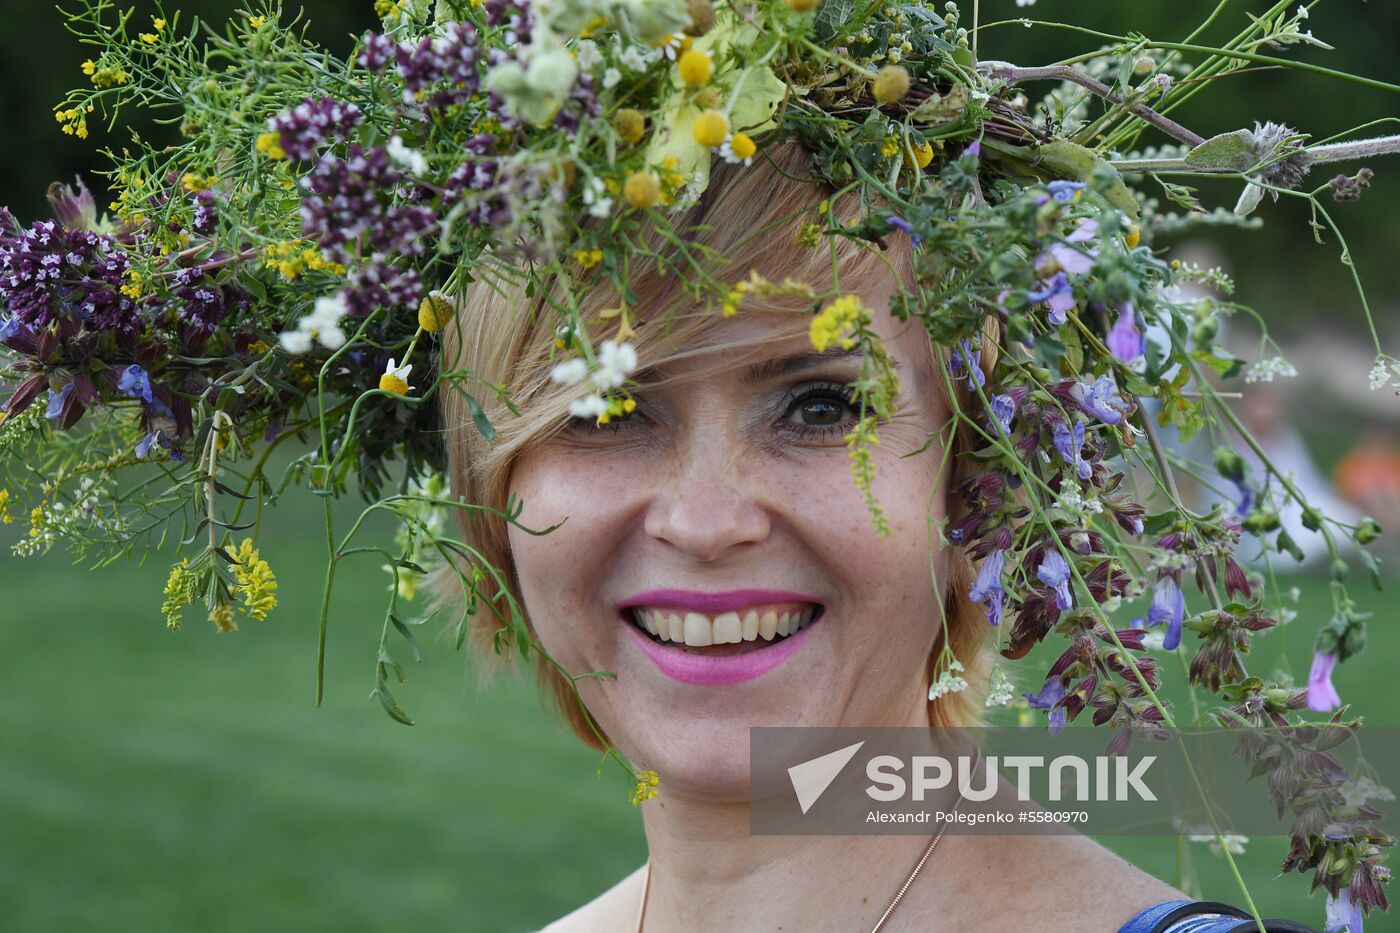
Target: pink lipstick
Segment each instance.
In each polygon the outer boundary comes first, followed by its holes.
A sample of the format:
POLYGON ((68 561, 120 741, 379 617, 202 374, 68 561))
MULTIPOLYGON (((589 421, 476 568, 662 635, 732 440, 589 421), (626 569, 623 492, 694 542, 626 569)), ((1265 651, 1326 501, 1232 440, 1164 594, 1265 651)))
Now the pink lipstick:
POLYGON ((690 653, 682 647, 663 644, 653 640, 629 621, 627 627, 640 648, 662 673, 679 682, 704 685, 717 685, 738 683, 756 678, 779 666, 801 647, 812 631, 812 625, 759 649, 740 654, 721 656, 690 653))
POLYGON ((618 604, 619 615, 641 650, 663 674, 678 682, 701 685, 733 684, 757 678, 780 665, 795 653, 808 638, 811 627, 820 620, 821 612, 801 629, 770 642, 766 640, 726 643, 704 648, 687 647, 648 635, 628 610, 634 607, 659 608, 711 614, 739 612, 756 607, 806 603, 821 607, 821 602, 813 597, 790 591, 750 589, 719 593, 666 589, 639 593, 618 604))

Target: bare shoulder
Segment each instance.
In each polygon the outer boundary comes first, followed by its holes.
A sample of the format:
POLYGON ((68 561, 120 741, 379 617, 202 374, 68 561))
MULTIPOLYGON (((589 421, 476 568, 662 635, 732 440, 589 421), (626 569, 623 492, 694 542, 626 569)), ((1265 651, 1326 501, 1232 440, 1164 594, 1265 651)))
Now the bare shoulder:
POLYGON ((987 871, 998 871, 1003 887, 1014 896, 990 900, 991 913, 977 929, 991 931, 1023 931, 1032 916, 1038 930, 1095 933, 1115 933, 1131 918, 1146 907, 1165 901, 1187 898, 1185 894, 1140 869, 1088 837, 1081 835, 986 837, 987 871))
POLYGON ((616 933, 620 930, 630 929, 629 924, 634 924, 642 893, 645 870, 645 864, 594 899, 548 925, 541 933, 616 933))

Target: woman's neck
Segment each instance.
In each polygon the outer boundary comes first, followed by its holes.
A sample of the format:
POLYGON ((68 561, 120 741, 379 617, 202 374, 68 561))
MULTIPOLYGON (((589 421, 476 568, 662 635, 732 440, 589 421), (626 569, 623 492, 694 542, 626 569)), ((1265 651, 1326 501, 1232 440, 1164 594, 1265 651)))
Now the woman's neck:
MULTIPOLYGON (((760 930, 870 929, 884 912, 927 846, 930 836, 757 836, 750 833, 749 802, 716 801, 677 793, 644 804, 644 825, 652 864, 645 927, 646 933, 760 930)), ((919 913, 909 902, 939 903, 950 881, 948 851, 967 841, 947 836, 920 873, 915 886, 886 930, 903 929, 898 919, 919 913)), ((927 708, 921 696, 908 713, 882 725, 927 725, 927 708)))

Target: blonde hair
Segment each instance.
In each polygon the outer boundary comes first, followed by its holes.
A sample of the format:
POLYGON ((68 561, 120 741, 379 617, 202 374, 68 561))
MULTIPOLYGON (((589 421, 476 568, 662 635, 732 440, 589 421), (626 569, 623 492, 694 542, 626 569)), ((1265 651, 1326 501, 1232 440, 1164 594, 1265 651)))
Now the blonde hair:
MULTIPOLYGON (((505 510, 514 460, 562 428, 577 390, 552 383, 557 316, 548 303, 560 296, 537 294, 527 299, 519 283, 503 289, 480 278, 458 295, 459 319, 443 331, 442 372, 467 371, 474 382, 501 387, 520 413, 514 415, 504 401, 473 391, 495 430, 494 441, 487 441, 475 427, 465 390, 444 383, 442 402, 452 496, 470 503, 505 510)), ((776 283, 788 276, 823 292, 832 282, 831 251, 824 238, 817 248, 798 244, 799 225, 816 220, 817 204, 833 194, 826 184, 808 175, 809 155, 796 141, 773 145, 753 166, 717 164, 703 197, 672 222, 683 237, 721 255, 720 268, 706 271, 729 283, 747 278, 752 268, 776 283)), ((974 572, 962 548, 950 548, 942 580, 949 647, 962 664, 972 688, 929 703, 929 723, 942 726, 978 725, 991 661, 985 616, 966 597, 974 572)), ((641 370, 702 352, 721 370, 731 363, 700 339, 725 325, 717 306, 684 313, 641 317, 633 340, 641 370)), ((502 607, 506 591, 525 610, 509 547, 506 520, 489 511, 456 510, 465 543, 502 572, 503 588, 490 575, 480 586, 481 598, 502 607)), ((876 248, 839 236, 835 246, 842 292, 859 292, 891 269, 876 248)), ((548 663, 538 663, 539 689, 554 701, 570 728, 592 747, 602 747, 569 681, 548 663)), ((773 342, 788 340, 808 327, 790 299, 745 299, 739 314, 775 314, 793 326, 775 328, 773 342)), ((602 318, 599 313, 620 300, 600 286, 582 296, 579 314, 595 344, 617 325, 618 317, 602 318)), ((494 647, 502 622, 494 612, 478 609, 469 638, 490 675, 499 665, 494 647)), ((639 309, 658 308, 675 288, 647 273, 632 285, 639 309)), ((897 273, 907 282, 912 278, 912 251, 905 236, 897 234, 887 240, 897 273)), ((456 577, 441 574, 437 589, 442 598, 461 598, 456 577)), ((933 378, 934 350, 930 340, 930 381, 936 395, 952 406, 966 399, 947 399, 942 378, 933 378)), ((652 230, 643 246, 662 255, 670 243, 652 230)), ((930 677, 943 640, 941 632, 927 663, 930 677)), ((853 197, 829 207, 837 218, 848 208, 853 197)), ((954 448, 964 447, 967 438, 957 437, 954 448)), ((990 350, 982 355, 989 369, 990 350)))

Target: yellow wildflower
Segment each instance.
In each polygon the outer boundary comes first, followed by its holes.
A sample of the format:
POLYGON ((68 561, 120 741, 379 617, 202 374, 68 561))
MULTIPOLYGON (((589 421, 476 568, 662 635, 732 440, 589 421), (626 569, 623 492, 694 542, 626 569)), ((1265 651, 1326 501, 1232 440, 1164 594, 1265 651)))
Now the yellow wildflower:
POLYGON ((257 150, 273 160, 281 160, 286 158, 286 154, 280 145, 280 133, 276 131, 269 131, 261 134, 257 137, 255 145, 257 150))
POLYGON ((165 19, 153 17, 152 22, 153 28, 158 32, 162 31, 166 24, 165 19))
POLYGON ((722 309, 723 316, 732 316, 737 312, 745 297, 750 296, 765 298, 784 296, 815 300, 815 292, 809 284, 785 277, 782 283, 774 283, 751 268, 748 280, 735 283, 726 295, 722 309))
POLYGON ((603 257, 603 252, 598 249, 580 249, 573 252, 573 257, 583 269, 587 270, 596 267, 601 261, 603 257))
POLYGON ((109 66, 95 71, 90 77, 92 84, 99 88, 106 88, 129 82, 130 75, 119 67, 109 66))
POLYGON ((121 292, 128 297, 134 299, 139 299, 142 294, 142 277, 140 272, 134 269, 128 269, 127 274, 128 282, 120 288, 121 292))
POLYGON ((860 323, 869 321, 869 312, 862 304, 858 295, 846 295, 834 300, 813 319, 808 333, 814 348, 821 353, 833 344, 838 343, 846 350, 856 345, 857 339, 846 335, 849 330, 860 323))
MULTIPOLYGON (((920 169, 927 168, 934 156, 934 148, 932 144, 926 141, 913 145, 913 163, 920 169)), ((910 161, 907 152, 905 158, 906 164, 910 161)))
POLYGON ((640 210, 652 208, 657 204, 660 194, 660 183, 656 173, 649 171, 633 172, 627 179, 623 191, 625 199, 633 207, 640 210))
POLYGON ((216 176, 211 175, 207 176, 202 176, 192 173, 186 173, 181 177, 182 185, 187 192, 196 192, 206 190, 213 186, 217 180, 216 176))
POLYGON ((701 50, 692 48, 680 56, 677 66, 679 76, 682 82, 693 87, 699 87, 708 83, 713 75, 714 65, 709 53, 701 50))
POLYGON ((253 30, 257 30, 262 28, 266 21, 265 16, 260 15, 250 17, 248 25, 253 30))
POLYGON ((1141 242, 1141 234, 1140 227, 1136 224, 1131 224, 1125 234, 1125 244, 1128 249, 1133 249, 1141 242))
POLYGON ((96 64, 93 60, 89 59, 84 61, 81 67, 84 75, 91 76, 95 74, 96 70, 96 64))
POLYGON ((11 492, 7 489, 0 489, 0 523, 9 524, 13 522, 13 518, 9 511, 8 505, 11 497, 11 492))
POLYGON ((278 587, 276 579, 267 561, 261 558, 251 539, 245 539, 232 554, 235 561, 232 570, 236 583, 233 591, 243 602, 242 612, 257 621, 265 621, 269 612, 278 605, 275 593, 278 587))
POLYGON ((819 244, 820 240, 820 236, 823 229, 822 224, 812 223, 808 223, 802 225, 798 233, 797 240, 798 244, 806 247, 813 248, 819 244))
POLYGON ((432 291, 421 301, 418 312, 418 318, 419 326, 424 330, 435 334, 452 321, 455 315, 455 308, 445 295, 437 291, 432 291))
POLYGON ((209 619, 221 633, 227 633, 237 631, 238 627, 234 618, 232 605, 218 603, 209 611, 209 619))
POLYGON ((655 797, 658 793, 656 789, 659 784, 659 775, 653 769, 636 774, 636 784, 630 796, 630 800, 635 807, 643 801, 655 797))
POLYGON ((910 90, 911 82, 909 73, 903 66, 890 64, 883 67, 878 71, 874 79, 872 90, 875 99, 882 104, 893 104, 902 98, 910 90))
POLYGON ((612 120, 612 126, 622 141, 630 145, 638 142, 642 139, 645 132, 645 118, 641 112, 633 108, 623 108, 616 113, 612 120))
POLYGON ((151 33, 141 33, 139 37, 141 41, 147 44, 155 44, 158 40, 158 35, 151 33))
POLYGON ((724 114, 714 109, 709 109, 701 113, 695 120, 693 130, 694 138, 699 144, 708 148, 712 148, 722 145, 729 134, 729 128, 728 121, 724 114))
POLYGON ((608 424, 612 418, 635 410, 637 404, 633 398, 626 398, 612 398, 608 400, 607 409, 604 413, 598 416, 597 424, 608 424))
POLYGON ((880 150, 882 157, 890 158, 896 155, 899 151, 900 147, 898 138, 893 135, 888 135, 883 139, 880 150))
POLYGON ((686 183, 686 175, 676 169, 680 161, 676 155, 668 155, 662 161, 662 169, 661 178, 664 185, 670 188, 678 188, 686 183))
POLYGON ((165 600, 160 611, 165 616, 167 627, 172 631, 180 630, 182 623, 181 610, 193 602, 197 595, 196 591, 197 581, 196 575, 189 569, 189 559, 185 557, 171 568, 164 590, 165 600))

